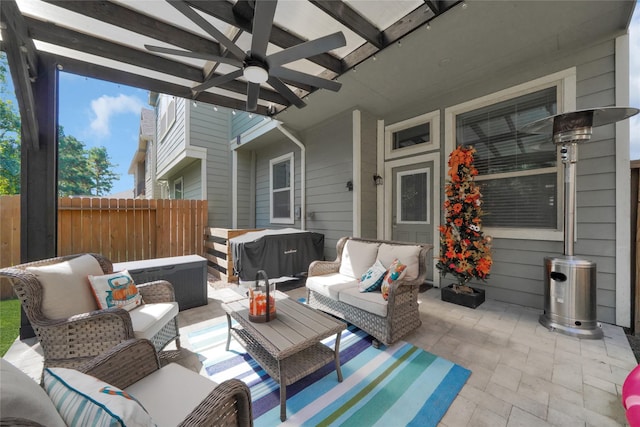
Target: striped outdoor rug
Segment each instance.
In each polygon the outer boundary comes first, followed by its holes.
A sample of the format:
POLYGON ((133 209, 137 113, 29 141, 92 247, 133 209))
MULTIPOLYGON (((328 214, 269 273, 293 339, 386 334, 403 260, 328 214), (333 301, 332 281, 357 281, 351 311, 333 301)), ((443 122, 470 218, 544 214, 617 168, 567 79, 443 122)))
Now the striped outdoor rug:
MULTIPOLYGON (((339 383, 332 363, 287 388, 287 421, 281 425, 329 426, 334 425, 357 426, 436 426, 447 410, 465 383, 471 372, 465 368, 402 341, 386 348, 376 349, 371 346, 371 337, 354 327, 349 327, 342 335, 340 349, 343 382, 339 383)), ((224 351, 228 327, 225 322, 187 335, 194 350, 199 354, 210 378, 218 383, 230 378, 238 378, 248 384, 251 390, 253 404, 254 422, 257 427, 280 425, 279 387, 242 348, 232 338, 230 351, 224 351)), ((332 348, 334 339, 328 339, 324 342, 332 348)))

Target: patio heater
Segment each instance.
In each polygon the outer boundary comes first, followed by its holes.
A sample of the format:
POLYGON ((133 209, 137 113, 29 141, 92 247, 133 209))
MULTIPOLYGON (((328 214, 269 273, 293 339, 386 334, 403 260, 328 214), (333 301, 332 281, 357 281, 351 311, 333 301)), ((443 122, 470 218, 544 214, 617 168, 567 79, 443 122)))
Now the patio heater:
POLYGON ((532 134, 552 134, 554 144, 560 147, 561 159, 564 166, 564 255, 559 257, 545 257, 544 296, 544 312, 539 318, 539 322, 549 330, 584 339, 599 339, 603 337, 601 326, 597 321, 596 304, 596 263, 574 255, 576 167, 578 159, 578 144, 589 142, 594 127, 610 124, 623 120, 638 113, 639 109, 624 107, 603 107, 560 114, 529 123, 521 128, 522 132, 532 134))

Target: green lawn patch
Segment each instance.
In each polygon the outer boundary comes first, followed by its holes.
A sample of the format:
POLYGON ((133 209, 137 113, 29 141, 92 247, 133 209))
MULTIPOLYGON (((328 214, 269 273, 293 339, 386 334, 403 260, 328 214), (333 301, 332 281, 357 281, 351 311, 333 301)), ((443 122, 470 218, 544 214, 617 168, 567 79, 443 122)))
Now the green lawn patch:
POLYGON ((0 357, 5 355, 5 354, 11 346, 19 334, 20 322, 20 301, 17 299, 10 299, 6 300, 0 301, 0 357))

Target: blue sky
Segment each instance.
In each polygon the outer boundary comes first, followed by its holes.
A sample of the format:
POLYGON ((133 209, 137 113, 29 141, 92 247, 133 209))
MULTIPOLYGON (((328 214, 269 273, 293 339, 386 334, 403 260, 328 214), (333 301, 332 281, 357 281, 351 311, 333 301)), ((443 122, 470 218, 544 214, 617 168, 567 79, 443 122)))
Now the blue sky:
MULTIPOLYGON (((137 148, 140 112, 143 107, 151 108, 147 105, 148 91, 60 72, 60 82, 59 122, 64 128, 65 134, 74 136, 89 148, 95 146, 105 146, 112 162, 117 165, 114 171, 120 175, 120 179, 114 183, 112 194, 133 189, 133 176, 127 173, 132 158, 137 148)), ((630 27, 630 106, 640 107, 640 6, 637 3, 630 27)), ((631 119, 631 145, 630 149, 631 159, 640 159, 640 114, 631 119)))
POLYGON ((137 150, 141 108, 151 108, 147 105, 148 91, 88 78, 61 71, 59 81, 59 123, 64 129, 65 135, 72 135, 85 144, 87 148, 98 146, 105 146, 112 163, 117 165, 115 172, 121 176, 114 184, 111 194, 133 189, 133 176, 127 173, 134 153, 137 150))

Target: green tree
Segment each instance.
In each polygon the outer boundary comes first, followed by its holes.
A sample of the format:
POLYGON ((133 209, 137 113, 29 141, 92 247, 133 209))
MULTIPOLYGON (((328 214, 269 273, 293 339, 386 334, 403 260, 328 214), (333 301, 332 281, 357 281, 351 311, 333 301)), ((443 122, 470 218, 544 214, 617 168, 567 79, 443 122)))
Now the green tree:
POLYGON ((69 135, 65 135, 63 126, 59 126, 58 131, 58 192, 59 196, 86 195, 91 195, 92 182, 88 164, 88 155, 84 143, 69 135))
POLYGON ((0 194, 19 194, 20 190, 20 118, 13 103, 9 98, 6 78, 7 74, 7 66, 6 55, 0 52, 0 194))
POLYGON ((105 195, 111 192, 115 180, 119 179, 120 175, 113 172, 113 168, 117 165, 111 163, 110 158, 105 147, 104 146, 90 148, 88 154, 88 166, 93 184, 92 194, 99 196, 105 195))
MULTIPOLYGON (((71 135, 65 135, 63 127, 59 125, 58 134, 58 192, 59 196, 86 195, 106 195, 112 190, 113 184, 120 176, 112 171, 117 165, 112 164, 106 148, 102 146, 87 149, 84 143, 71 135)), ((0 194, 20 194, 20 167, 21 147, 20 134, 21 124, 19 115, 8 91, 7 82, 8 71, 6 55, 0 51, 0 194)))

